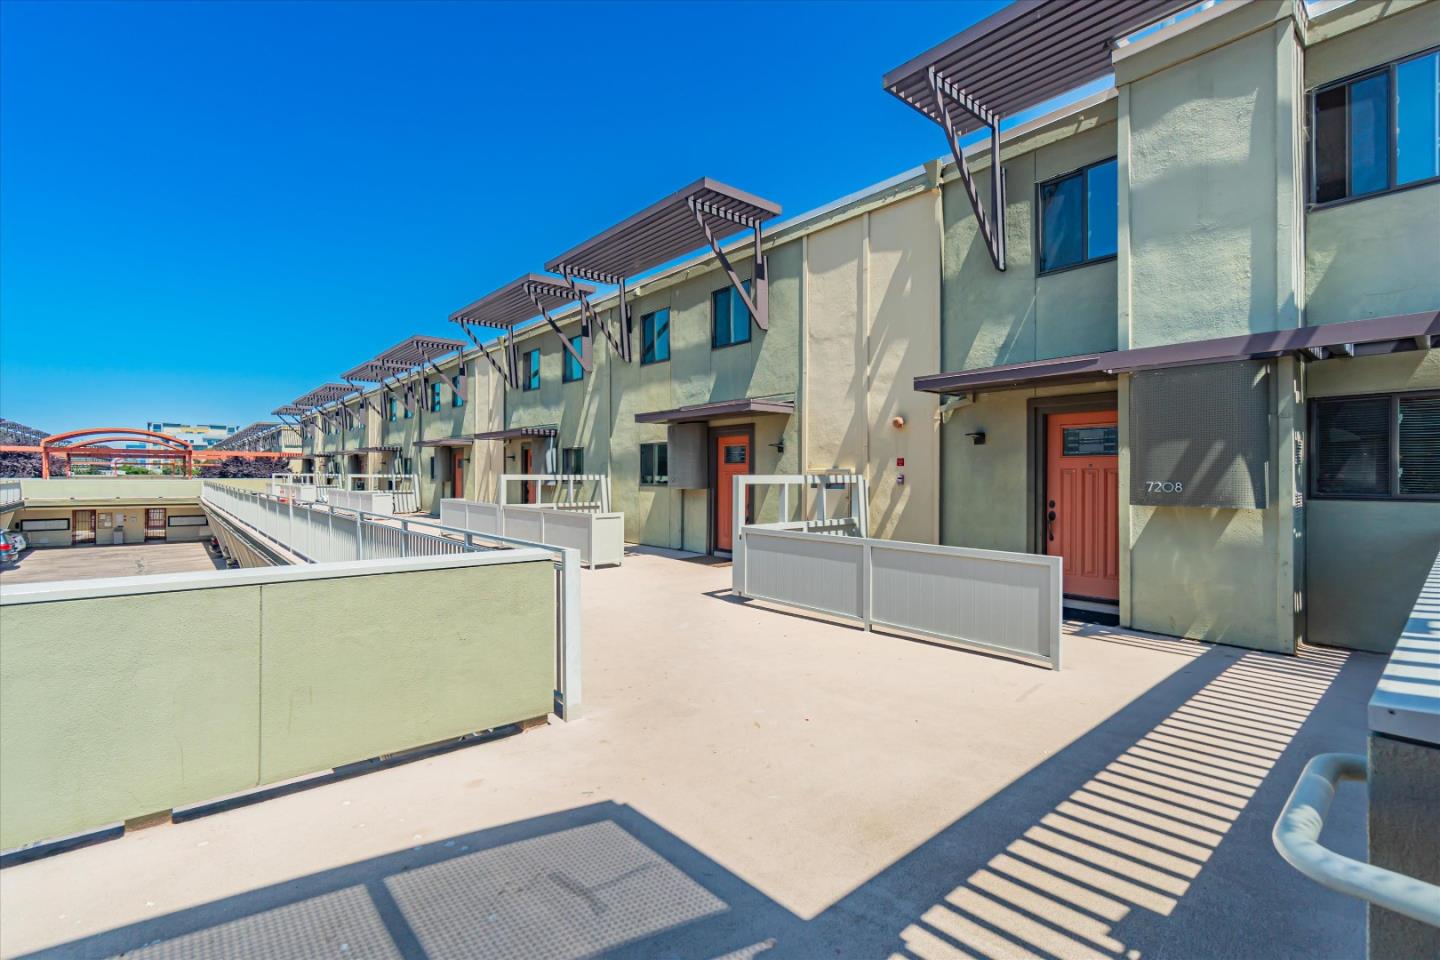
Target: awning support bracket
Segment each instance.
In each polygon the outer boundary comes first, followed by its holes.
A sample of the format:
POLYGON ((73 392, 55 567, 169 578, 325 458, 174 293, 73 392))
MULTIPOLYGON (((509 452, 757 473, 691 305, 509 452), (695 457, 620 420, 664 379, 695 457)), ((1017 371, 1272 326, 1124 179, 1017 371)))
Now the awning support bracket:
POLYGON ((736 292, 740 297, 760 331, 768 331, 768 288, 766 262, 761 245, 761 224, 749 218, 738 218, 722 208, 690 196, 687 203, 697 223, 701 228, 711 249, 716 255, 736 292), (753 230, 754 278, 752 282, 753 297, 748 293, 726 254, 722 250, 703 216, 707 214, 749 227, 753 230))
POLYGON ((577 351, 564 334, 559 325, 550 315, 536 295, 532 285, 526 284, 525 289, 527 295, 541 316, 555 333, 565 351, 571 355, 587 373, 593 371, 593 350, 589 319, 583 307, 581 313, 581 350, 577 351))
POLYGON ((948 80, 940 76, 932 65, 927 72, 927 77, 940 114, 942 127, 991 259, 996 269, 1002 271, 1006 269, 1005 175, 1000 159, 1000 116, 986 108, 948 80), (990 212, 986 211, 967 163, 950 110, 952 102, 989 128, 990 138, 991 181, 990 212))
MULTIPOLYGON (((518 387, 518 381, 507 367, 513 367, 512 359, 507 350, 506 355, 507 362, 506 366, 502 366, 494 357, 487 346, 482 343, 469 329, 469 324, 462 321, 458 324, 471 341, 495 370, 507 387, 512 388, 518 387)), ((502 349, 506 346, 502 344, 502 349)))

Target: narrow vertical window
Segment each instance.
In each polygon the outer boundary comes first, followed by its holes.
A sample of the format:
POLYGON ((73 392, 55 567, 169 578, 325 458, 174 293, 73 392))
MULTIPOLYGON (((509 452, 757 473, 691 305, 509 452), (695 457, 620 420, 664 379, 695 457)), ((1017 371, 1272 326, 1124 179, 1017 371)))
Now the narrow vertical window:
POLYGON ((1314 129, 1315 201, 1321 203, 1341 199, 1347 195, 1346 107, 1347 101, 1347 87, 1338 86, 1318 93, 1315 98, 1314 129))
MULTIPOLYGON (((743 300, 733 286, 727 286, 712 293, 712 347, 719 348, 749 342, 751 338, 750 316, 743 300)), ((744 281, 744 287, 748 295, 750 288, 750 281, 744 281)))
POLYGON ((464 405, 464 398, 463 379, 462 375, 457 373, 451 377, 452 401, 452 407, 460 407, 464 405))
POLYGON ((1402 496, 1440 497, 1440 396, 1400 397, 1398 403, 1398 492, 1402 496))
POLYGON ((1113 256, 1117 253, 1117 223, 1118 219, 1117 164, 1114 159, 1088 168, 1085 172, 1086 194, 1086 259, 1094 259, 1113 256))
POLYGON ((525 357, 525 377, 523 389, 527 391, 537 390, 540 386, 540 350, 536 348, 526 352, 525 357))
MULTIPOLYGON (((564 350, 563 354, 564 362, 562 374, 562 382, 576 382, 583 379, 584 369, 582 365, 569 350, 564 350)), ((570 346, 576 353, 580 353, 582 349, 581 337, 577 335, 569 338, 568 342, 570 346)))
POLYGON ((670 360, 669 309, 665 308, 642 316, 642 364, 658 363, 670 360))
POLYGON ((1039 185, 1037 191, 1039 210, 1039 271, 1045 273, 1115 256, 1117 249, 1118 198, 1116 159, 1111 158, 1039 185))
POLYGON ((1377 192, 1386 189, 1390 185, 1389 152, 1390 115, 1389 110, 1389 74, 1381 73, 1356 82, 1350 86, 1349 132, 1350 168, 1350 195, 1355 196, 1377 192))

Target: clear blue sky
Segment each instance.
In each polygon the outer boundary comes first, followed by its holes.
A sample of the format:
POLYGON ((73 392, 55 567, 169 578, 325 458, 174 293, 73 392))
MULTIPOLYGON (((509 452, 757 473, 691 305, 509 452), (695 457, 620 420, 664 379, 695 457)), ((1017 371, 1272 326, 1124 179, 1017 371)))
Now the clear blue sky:
POLYGON ((882 73, 1004 5, 1000 2, 667 4, 7 2, 0 14, 0 415, 49 430, 161 420, 246 424, 413 332, 445 333, 447 313, 702 174, 781 202, 787 215, 805 211, 946 152, 940 130, 881 90, 882 73))

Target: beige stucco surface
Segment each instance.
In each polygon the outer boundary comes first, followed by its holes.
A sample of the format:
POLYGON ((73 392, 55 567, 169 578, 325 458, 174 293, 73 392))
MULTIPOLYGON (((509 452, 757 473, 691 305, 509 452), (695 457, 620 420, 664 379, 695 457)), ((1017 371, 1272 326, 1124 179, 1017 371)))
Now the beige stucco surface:
POLYGON ((0 608, 0 849, 225 795, 247 787, 546 714, 553 700, 555 616, 552 563, 529 562, 227 586, 231 571, 199 575, 190 589, 38 603, 5 602, 0 608))

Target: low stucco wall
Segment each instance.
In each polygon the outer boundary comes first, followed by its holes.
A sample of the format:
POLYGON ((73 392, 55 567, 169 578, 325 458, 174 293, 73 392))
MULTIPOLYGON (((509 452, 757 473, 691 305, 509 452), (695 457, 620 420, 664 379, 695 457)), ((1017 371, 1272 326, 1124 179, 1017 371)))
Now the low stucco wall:
POLYGON ((144 578, 95 582, 125 587, 120 595, 21 603, 20 588, 0 591, 0 846, 8 848, 203 800, 286 778, 547 714, 554 691, 555 607, 553 564, 540 560, 473 566, 456 557, 253 571, 208 573, 174 578, 162 588, 144 578), (422 615, 396 618, 402 608, 422 615))

